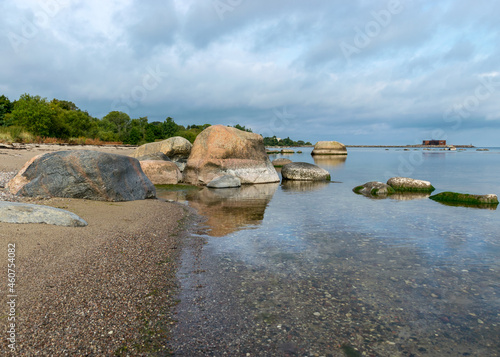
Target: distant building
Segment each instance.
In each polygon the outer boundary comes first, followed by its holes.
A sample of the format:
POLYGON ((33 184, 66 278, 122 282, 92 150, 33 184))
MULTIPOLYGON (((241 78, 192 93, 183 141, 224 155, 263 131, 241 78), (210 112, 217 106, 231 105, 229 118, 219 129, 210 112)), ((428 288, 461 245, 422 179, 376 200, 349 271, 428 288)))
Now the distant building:
POLYGON ((446 140, 424 140, 422 144, 423 145, 441 145, 446 146, 446 140))

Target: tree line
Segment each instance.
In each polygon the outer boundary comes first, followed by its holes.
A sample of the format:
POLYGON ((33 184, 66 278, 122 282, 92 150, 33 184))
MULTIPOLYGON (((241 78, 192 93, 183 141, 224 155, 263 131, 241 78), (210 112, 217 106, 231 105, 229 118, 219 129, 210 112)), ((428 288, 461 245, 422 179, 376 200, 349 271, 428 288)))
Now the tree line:
MULTIPOLYGON (((40 142, 45 138, 55 138, 70 142, 75 140, 83 143, 86 138, 109 142, 137 145, 164 139, 175 136, 181 136, 193 143, 197 135, 212 124, 198 125, 194 124, 185 126, 175 123, 174 118, 168 117, 162 122, 158 121, 149 122, 147 117, 131 119, 128 114, 118 111, 111 111, 101 119, 93 117, 86 111, 80 109, 71 101, 54 99, 50 101, 37 95, 33 96, 27 93, 20 96, 19 100, 11 101, 4 95, 0 96, 0 140, 8 136, 13 141, 24 141, 23 136, 31 136, 31 139, 38 138, 40 142)), ((310 144, 302 141, 294 142, 288 138, 280 141, 274 138, 264 138, 265 145, 284 145, 289 146, 310 144)), ((237 124, 233 127, 241 130, 252 132, 249 128, 237 124)))

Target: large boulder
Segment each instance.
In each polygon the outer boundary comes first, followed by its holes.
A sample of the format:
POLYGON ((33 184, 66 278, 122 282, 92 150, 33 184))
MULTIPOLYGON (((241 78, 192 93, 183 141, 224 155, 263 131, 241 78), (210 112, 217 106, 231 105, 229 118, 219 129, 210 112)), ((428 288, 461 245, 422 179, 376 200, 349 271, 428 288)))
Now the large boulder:
POLYGON ((372 196, 386 196, 395 193, 395 190, 390 186, 385 183, 374 181, 355 187, 353 190, 355 193, 364 195, 369 197, 372 196))
POLYGON ((429 181, 426 181, 409 178, 401 177, 394 177, 387 180, 387 184, 391 186, 395 191, 400 192, 431 192, 435 190, 429 181))
POLYGON ((0 222, 8 223, 25 224, 29 223, 46 224, 61 226, 78 227, 87 226, 87 222, 82 219, 73 213, 68 211, 52 207, 40 205, 22 203, 6 202, 0 201, 0 222))
POLYGON ((178 167, 174 162, 161 160, 143 160, 145 161, 140 161, 140 165, 143 171, 153 184, 157 185, 178 184, 182 179, 182 175, 178 167))
POLYGON ((149 143, 143 145, 137 148, 131 155, 132 157, 139 158, 154 155, 158 153, 163 153, 172 161, 177 163, 180 170, 183 170, 193 146, 187 139, 178 136, 176 137, 172 137, 162 141, 149 143))
POLYGON ((121 201, 140 200, 155 197, 155 187, 143 172, 138 161, 132 157, 87 150, 53 152, 37 156, 28 161, 13 179, 7 185, 8 190, 14 194, 25 196, 80 198, 85 199, 107 201, 121 201))
POLYGON ((330 174, 328 171, 316 165, 308 163, 302 162, 293 162, 283 166, 281 171, 283 179, 284 180, 315 181, 328 181, 331 179, 330 174))
POLYGON ((312 150, 311 155, 347 155, 347 150, 344 144, 341 143, 336 141, 320 141, 315 144, 313 151, 312 150))
POLYGON ((183 175, 184 182, 196 185, 205 185, 217 177, 228 174, 239 178, 242 184, 253 184, 279 182, 279 177, 267 155, 262 136, 222 125, 215 125, 209 127, 199 134, 195 141, 183 175))

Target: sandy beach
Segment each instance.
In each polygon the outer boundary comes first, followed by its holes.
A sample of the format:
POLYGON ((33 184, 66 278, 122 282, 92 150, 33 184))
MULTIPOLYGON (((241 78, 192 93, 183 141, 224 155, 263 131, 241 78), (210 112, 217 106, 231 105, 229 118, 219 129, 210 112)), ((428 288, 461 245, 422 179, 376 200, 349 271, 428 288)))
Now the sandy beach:
MULTIPOLYGON (((9 301, 14 300, 15 320, 15 355, 53 355, 64 356, 83 355, 94 356, 113 355, 134 356, 149 355, 158 351, 168 352, 169 326, 175 322, 170 309, 175 303, 176 282, 175 273, 184 235, 192 214, 182 205, 156 200, 125 202, 101 202, 71 199, 54 198, 35 202, 71 211, 89 222, 87 227, 75 228, 28 224, 24 225, 0 223, 0 246, 3 251, 0 255, 0 266, 3 273, 0 303, 2 307, 1 331, 4 335, 0 347, 1 355, 11 353, 7 340, 9 327, 9 301), (15 284, 13 292, 7 290, 8 247, 15 247, 15 284)), ((0 171, 4 177, 10 176, 32 157, 49 151, 90 149, 128 155, 134 148, 120 147, 72 147, 39 145, 23 149, 0 149, 0 171)), ((9 199, 9 195, 4 193, 3 199, 9 199)), ((4 190, 0 181, 0 192, 4 190)))

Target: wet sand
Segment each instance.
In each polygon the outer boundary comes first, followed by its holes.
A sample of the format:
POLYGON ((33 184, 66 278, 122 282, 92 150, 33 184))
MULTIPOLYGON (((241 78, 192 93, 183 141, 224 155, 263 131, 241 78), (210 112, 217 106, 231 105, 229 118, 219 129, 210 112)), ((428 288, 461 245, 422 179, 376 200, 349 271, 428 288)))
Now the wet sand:
MULTIPOLYGON (((7 290, 7 273, 3 274, 0 302, 2 309, 0 328, 3 333, 0 354, 5 355, 11 352, 7 338, 9 307, 6 302, 13 300, 15 313, 15 355, 87 355, 92 356, 115 355, 149 355, 156 352, 167 353, 170 328, 174 323, 172 314, 177 286, 175 273, 184 235, 189 222, 194 216, 183 205, 155 200, 124 202, 99 202, 83 200, 54 198, 37 202, 74 212, 88 222, 88 227, 76 228, 29 224, 23 225, 0 223, 0 270, 7 272, 9 244, 15 245, 15 284, 12 291, 7 290)), ((4 173, 18 170, 31 157, 45 152, 69 149, 61 146, 44 146, 20 150, 0 149, 0 170, 4 173)), ((127 155, 134 148, 72 147, 71 149, 94 149, 127 155)))

